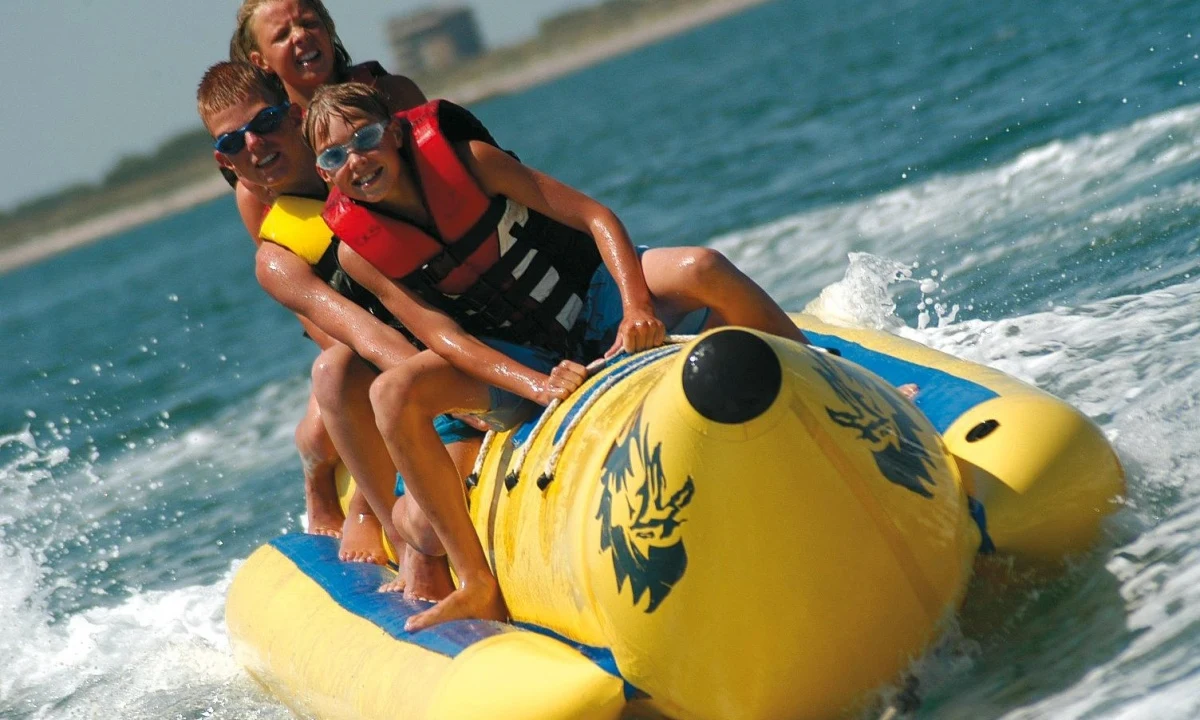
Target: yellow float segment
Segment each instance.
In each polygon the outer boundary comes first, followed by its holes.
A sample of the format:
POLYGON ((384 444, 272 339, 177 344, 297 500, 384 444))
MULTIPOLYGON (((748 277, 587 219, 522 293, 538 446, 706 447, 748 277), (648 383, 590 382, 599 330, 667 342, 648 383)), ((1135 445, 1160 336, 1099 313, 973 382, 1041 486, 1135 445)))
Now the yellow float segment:
POLYGON ((649 703, 679 718, 748 718, 830 717, 865 700, 869 691, 892 680, 927 647, 961 600, 979 537, 967 513, 955 466, 926 419, 882 381, 849 363, 761 334, 782 360, 786 373, 780 395, 766 412, 743 424, 726 425, 702 418, 686 401, 679 377, 691 345, 666 355, 596 400, 588 415, 601 419, 578 428, 565 445, 555 479, 544 492, 537 487, 561 422, 607 374, 589 382, 535 438, 516 487, 510 492, 502 485, 508 460, 486 465, 471 508, 514 617, 588 644, 610 647, 624 678, 651 696, 649 703), (828 408, 842 405, 826 377, 884 398, 883 415, 902 416, 909 433, 894 440, 925 459, 928 497, 883 479, 871 446, 855 440, 855 430, 829 423, 828 408), (674 546, 660 521, 675 520, 687 567, 662 597, 630 576, 618 582, 612 552, 601 545, 604 522, 621 529, 645 527, 626 536, 642 552, 674 546), (624 492, 611 492, 605 463, 631 442, 632 471, 624 492), (611 515, 600 518, 606 491, 611 515), (671 518, 672 501, 687 507, 671 518), (645 492, 659 493, 645 504, 645 492))
MULTIPOLYGON (((607 720, 618 717, 625 700, 622 681, 603 670, 575 650, 549 637, 508 627, 450 656, 395 637, 376 624, 336 602, 324 588, 274 545, 265 545, 251 555, 235 576, 227 598, 226 619, 236 659, 273 694, 299 714, 327 719, 390 720, 400 717, 413 720, 471 720, 482 717, 516 720, 542 719, 549 720, 607 720)), ((313 542, 328 542, 327 538, 301 538, 313 542)))
POLYGON ((945 444, 957 462, 965 487, 986 509, 988 531, 998 551, 1034 567, 1061 565, 1065 558, 1093 547, 1099 537, 1103 519, 1120 508, 1126 489, 1124 470, 1112 446, 1096 424, 1064 401, 995 369, 962 360, 920 344, 885 332, 834 327, 805 314, 792 314, 792 318, 802 330, 831 335, 885 355, 961 379, 992 391, 996 396, 969 409, 942 431, 945 444), (990 421, 995 426, 980 439, 970 440, 971 431, 990 421))
MULTIPOLYGON (((748 720, 834 717, 857 711, 926 649, 961 602, 981 536, 967 511, 967 490, 985 505, 990 535, 1000 551, 1034 563, 1052 562, 1091 544, 1125 488, 1120 464, 1100 430, 1077 410, 1008 376, 885 333, 831 327, 807 316, 794 316, 801 329, 836 338, 862 365, 756 332, 734 331, 769 349, 781 369, 777 394, 754 416, 739 422, 716 422, 695 407, 682 380, 708 338, 623 359, 594 377, 552 414, 522 453, 509 432, 492 441, 470 499, 471 516, 515 620, 610 653, 623 678, 640 692, 626 708, 640 718, 656 711, 675 718, 748 720), (895 392, 895 361, 954 379, 910 402, 895 392)), ((239 659, 288 703, 323 717, 613 717, 625 702, 621 682, 557 639, 521 631, 482 638, 451 657, 422 647, 346 610, 283 554, 268 546, 247 560, 230 591, 229 625, 239 659)), ((352 483, 343 472, 339 487, 346 501, 352 483)), ((737 396, 738 376, 719 386, 737 396)))
POLYGON ((946 433, 948 445, 954 450, 961 472, 975 496, 986 508, 989 533, 999 550, 1035 566, 1057 565, 1070 556, 1087 550, 1097 542, 1103 519, 1119 507, 1125 492, 1124 473, 1115 453, 1099 429, 1077 410, 1053 398, 1037 392, 1001 396, 968 410, 946 433), (999 423, 995 430, 982 440, 970 442, 965 439, 972 428, 991 420, 999 423))

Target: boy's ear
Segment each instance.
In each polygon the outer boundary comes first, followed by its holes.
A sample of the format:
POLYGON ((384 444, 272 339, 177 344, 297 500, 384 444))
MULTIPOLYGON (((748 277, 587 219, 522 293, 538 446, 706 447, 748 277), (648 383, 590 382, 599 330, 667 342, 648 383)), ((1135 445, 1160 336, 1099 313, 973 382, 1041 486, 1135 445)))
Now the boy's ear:
POLYGON ((232 171, 236 170, 235 169, 231 161, 221 152, 214 150, 213 153, 215 159, 219 166, 226 168, 232 171))
POLYGON ((318 174, 327 185, 333 185, 333 179, 332 174, 325 170, 319 166, 315 166, 318 174))

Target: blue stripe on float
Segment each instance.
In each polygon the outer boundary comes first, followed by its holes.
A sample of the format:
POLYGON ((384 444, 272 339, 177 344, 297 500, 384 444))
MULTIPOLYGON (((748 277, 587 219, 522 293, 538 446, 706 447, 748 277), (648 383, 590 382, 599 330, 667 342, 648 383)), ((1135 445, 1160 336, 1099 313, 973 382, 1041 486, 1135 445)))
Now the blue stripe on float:
POLYGON ((896 358, 835 336, 804 330, 805 334, 815 346, 839 350, 842 357, 866 368, 894 386, 913 382, 920 388, 914 403, 928 418, 938 432, 943 434, 963 414, 980 403, 998 396, 996 392, 978 384, 935 369, 896 358))
MULTIPOLYGON (((348 611, 373 623, 393 638, 448 657, 454 657, 475 643, 502 633, 531 631, 557 640, 581 653, 601 669, 624 682, 610 650, 576 643, 545 628, 527 623, 510 624, 479 620, 451 621, 412 634, 403 629, 408 618, 430 607, 430 603, 405 599, 402 593, 379 593, 376 588, 395 576, 381 567, 367 563, 346 563, 338 559, 338 540, 329 537, 295 533, 274 538, 269 544, 293 562, 298 569, 324 589, 337 604, 348 611)), ((626 681, 625 692, 627 698, 645 696, 626 681)))
POLYGON ((336 603, 348 611, 373 623, 394 638, 448 657, 455 657, 472 644, 501 633, 517 631, 512 626, 494 621, 471 620, 447 622, 413 634, 403 629, 408 618, 430 607, 429 603, 404 599, 403 593, 378 593, 377 588, 394 577, 392 573, 374 564, 341 562, 338 558, 338 540, 329 537, 295 533, 281 536, 271 541, 270 545, 290 559, 301 571, 325 590, 336 603))
POLYGON ((634 686, 624 679, 616 665, 615 658, 610 649, 582 644, 558 634, 547 628, 524 622, 513 622, 515 626, 552 638, 576 650, 589 659, 601 669, 613 676, 623 681, 625 699, 630 700, 636 698, 646 698, 651 696, 634 686))

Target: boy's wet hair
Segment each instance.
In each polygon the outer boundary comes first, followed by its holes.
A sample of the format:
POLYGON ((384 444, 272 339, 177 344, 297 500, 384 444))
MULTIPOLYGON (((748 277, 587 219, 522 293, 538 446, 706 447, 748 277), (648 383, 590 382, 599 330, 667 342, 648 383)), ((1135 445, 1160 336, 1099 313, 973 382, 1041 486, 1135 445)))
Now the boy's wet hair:
POLYGON ((249 98, 257 98, 272 106, 278 105, 289 99, 279 78, 248 63, 241 62, 221 61, 207 69, 197 89, 197 109, 207 129, 210 117, 249 98))
MULTIPOLYGON (((250 63, 250 52, 261 50, 257 45, 251 25, 253 17, 260 8, 278 0, 244 0, 237 13, 236 28, 231 38, 229 51, 231 60, 250 63)), ((300 0, 301 4, 315 12, 325 27, 330 37, 335 54, 334 81, 342 80, 348 77, 352 62, 349 54, 337 33, 335 24, 329 12, 321 0, 300 0)))
POLYGON ((362 83, 353 82, 334 85, 325 85, 317 89, 310 102, 303 126, 303 134, 310 147, 316 148, 318 141, 327 137, 330 123, 333 118, 339 118, 348 123, 365 119, 372 121, 387 121, 391 116, 386 100, 381 93, 372 87, 362 83))

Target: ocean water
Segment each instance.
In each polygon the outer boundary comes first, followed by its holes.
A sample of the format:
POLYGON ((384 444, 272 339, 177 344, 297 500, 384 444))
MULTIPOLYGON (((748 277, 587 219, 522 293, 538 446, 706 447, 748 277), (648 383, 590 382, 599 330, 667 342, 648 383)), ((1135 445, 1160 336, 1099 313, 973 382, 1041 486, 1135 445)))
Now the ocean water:
MULTIPOLYGON (((638 243, 703 244, 722 249, 787 307, 894 332, 1026 379, 1080 407, 1110 436, 1129 472, 1129 501, 1106 525, 1102 543, 1055 582, 995 599, 1004 622, 955 627, 918 666, 926 718, 1200 718, 1200 131, 1200 4, 1178 0, 995 2, 779 0, 542 86, 473 107, 499 139, 526 160, 616 208, 638 243)), ((259 543, 299 527, 304 505, 291 433, 303 409, 313 351, 292 319, 253 284, 252 249, 229 198, 224 198, 0 278, 0 718, 284 718, 288 713, 247 679, 231 658, 223 624, 223 597, 233 570, 259 543)))

